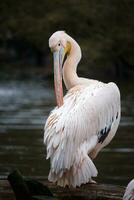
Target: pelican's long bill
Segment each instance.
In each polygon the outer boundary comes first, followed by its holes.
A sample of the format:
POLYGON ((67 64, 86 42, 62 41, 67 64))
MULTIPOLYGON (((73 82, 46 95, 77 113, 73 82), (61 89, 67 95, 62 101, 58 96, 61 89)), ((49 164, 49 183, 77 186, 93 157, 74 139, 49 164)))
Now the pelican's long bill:
POLYGON ((53 53, 54 59, 54 81, 55 89, 56 99, 58 107, 62 106, 63 104, 63 95, 62 80, 62 63, 64 56, 64 49, 63 51, 62 47, 60 51, 56 51, 53 53))

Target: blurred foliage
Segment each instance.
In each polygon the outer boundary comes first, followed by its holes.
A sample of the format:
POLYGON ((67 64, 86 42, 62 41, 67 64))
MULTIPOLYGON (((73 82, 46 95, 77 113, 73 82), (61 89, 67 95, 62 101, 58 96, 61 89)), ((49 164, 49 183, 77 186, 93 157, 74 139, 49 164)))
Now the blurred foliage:
POLYGON ((57 30, 66 30, 68 34, 69 34, 76 39, 82 48, 83 56, 81 66, 90 66, 90 68, 80 68, 81 72, 85 70, 92 75, 92 70, 99 68, 99 74, 101 67, 105 68, 106 72, 121 75, 128 75, 127 72, 129 70, 132 76, 134 61, 134 0, 83 0, 70 0, 66 1, 58 0, 22 0, 1 0, 0 5, 0 39, 4 40, 12 33, 13 37, 20 38, 33 44, 40 51, 45 52, 46 56, 48 51, 48 39, 51 34, 57 30))

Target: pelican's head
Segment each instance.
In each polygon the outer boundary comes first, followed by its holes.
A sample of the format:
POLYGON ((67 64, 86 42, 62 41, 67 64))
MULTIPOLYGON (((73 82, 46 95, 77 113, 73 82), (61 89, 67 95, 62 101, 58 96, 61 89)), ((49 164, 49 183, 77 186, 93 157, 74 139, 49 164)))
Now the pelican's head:
POLYGON ((49 46, 52 52, 53 52, 54 62, 54 78, 55 90, 57 103, 58 107, 62 106, 63 104, 63 97, 62 80, 62 67, 65 54, 69 53, 71 48, 71 46, 69 42, 67 40, 67 34, 63 31, 58 31, 53 34, 52 35, 49 39, 49 46))

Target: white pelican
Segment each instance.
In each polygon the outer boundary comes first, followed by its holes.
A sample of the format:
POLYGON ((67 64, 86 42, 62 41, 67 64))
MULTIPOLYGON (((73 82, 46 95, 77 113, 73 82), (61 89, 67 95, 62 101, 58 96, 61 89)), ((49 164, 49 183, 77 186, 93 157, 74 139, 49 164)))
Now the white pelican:
POLYGON ((97 170, 92 160, 95 158, 99 151, 111 141, 115 134, 119 124, 120 118, 120 93, 118 88, 115 83, 111 82, 107 84, 99 81, 78 77, 76 72, 77 66, 81 58, 81 50, 76 41, 63 31, 56 31, 49 39, 49 46, 54 55, 54 69, 55 89, 57 102, 57 106, 53 109, 48 118, 45 125, 44 142, 47 148, 47 159, 50 158, 51 166, 50 172, 48 177, 49 181, 55 182, 59 185, 65 187, 66 185, 75 187, 88 182, 92 182, 92 177, 97 177, 97 170), (63 99, 62 84, 62 65, 63 67, 63 80, 68 91, 63 99), (67 57, 63 65, 63 62, 65 53, 67 57))
POLYGON ((130 181, 126 188, 125 193, 123 197, 123 200, 134 200, 134 179, 130 181))

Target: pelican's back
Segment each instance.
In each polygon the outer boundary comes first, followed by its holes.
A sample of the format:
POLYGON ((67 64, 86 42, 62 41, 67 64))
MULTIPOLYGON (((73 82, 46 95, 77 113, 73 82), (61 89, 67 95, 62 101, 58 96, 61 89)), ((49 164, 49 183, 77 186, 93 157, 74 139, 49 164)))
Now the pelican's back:
POLYGON ((46 122, 45 129, 44 138, 44 142, 47 147, 47 158, 50 158, 51 164, 51 169, 49 175, 49 180, 54 182, 58 182, 59 185, 63 186, 67 185, 72 186, 79 186, 83 183, 90 182, 92 177, 97 176, 97 170, 91 159, 88 155, 95 157, 102 147, 103 147, 109 143, 115 134, 120 120, 120 94, 117 86, 113 83, 106 84, 96 81, 96 83, 89 86, 82 85, 78 85, 68 91, 68 92, 64 98, 64 104, 60 108, 56 107, 50 114, 46 122))

